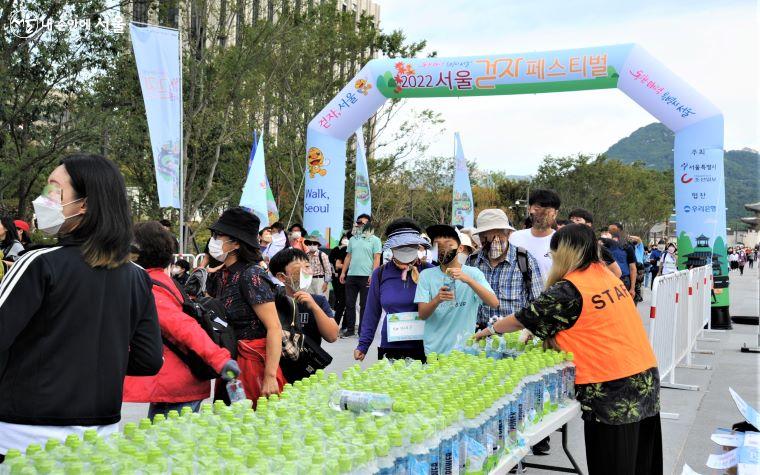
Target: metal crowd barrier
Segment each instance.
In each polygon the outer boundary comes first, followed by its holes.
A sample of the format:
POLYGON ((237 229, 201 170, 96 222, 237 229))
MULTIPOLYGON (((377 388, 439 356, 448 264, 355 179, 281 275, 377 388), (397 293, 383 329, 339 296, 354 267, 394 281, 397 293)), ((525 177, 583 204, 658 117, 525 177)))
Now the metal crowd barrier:
MULTIPOLYGON (((675 372, 676 367, 695 369, 710 369, 709 365, 696 365, 692 363, 692 352, 711 353, 697 349, 698 340, 703 339, 704 326, 710 322, 710 308, 712 281, 712 271, 710 265, 657 277, 654 282, 650 312, 649 339, 657 359, 662 387, 666 388, 699 391, 699 386, 676 383, 675 372)), ((662 413, 663 418, 679 418, 678 414, 662 413)))
POLYGON ((202 253, 197 255, 191 254, 174 254, 174 262, 177 262, 177 260, 184 260, 190 263, 193 269, 199 267, 206 254, 202 253))

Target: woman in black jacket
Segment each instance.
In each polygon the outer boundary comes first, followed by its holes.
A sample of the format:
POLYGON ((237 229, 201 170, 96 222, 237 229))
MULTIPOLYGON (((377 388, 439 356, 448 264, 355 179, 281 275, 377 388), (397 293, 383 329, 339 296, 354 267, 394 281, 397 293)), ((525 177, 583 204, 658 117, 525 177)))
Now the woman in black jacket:
POLYGON ((43 194, 33 201, 39 229, 58 237, 58 245, 28 252, 15 263, 0 285, 0 454, 51 438, 63 439, 70 434, 81 434, 87 427, 105 435, 116 431, 120 418, 123 380, 126 374, 138 376, 156 374, 162 366, 162 342, 149 278, 144 270, 129 261, 132 226, 123 177, 114 163, 100 156, 78 154, 66 158, 50 175, 43 194))

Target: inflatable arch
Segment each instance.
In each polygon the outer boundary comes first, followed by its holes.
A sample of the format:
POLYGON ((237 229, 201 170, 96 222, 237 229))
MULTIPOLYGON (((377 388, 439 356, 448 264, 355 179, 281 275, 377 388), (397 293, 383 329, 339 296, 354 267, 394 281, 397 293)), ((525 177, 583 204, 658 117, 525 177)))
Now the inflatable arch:
POLYGON ((567 50, 448 58, 388 58, 370 60, 307 126, 307 160, 304 207, 304 224, 307 230, 319 233, 328 245, 335 245, 342 230, 345 181, 346 142, 387 100, 392 98, 447 97, 523 94, 618 88, 669 128, 675 132, 674 166, 679 263, 682 267, 712 262, 715 286, 712 305, 728 308, 728 269, 726 255, 726 227, 723 158, 724 127, 722 114, 715 106, 638 45, 627 44, 567 50))

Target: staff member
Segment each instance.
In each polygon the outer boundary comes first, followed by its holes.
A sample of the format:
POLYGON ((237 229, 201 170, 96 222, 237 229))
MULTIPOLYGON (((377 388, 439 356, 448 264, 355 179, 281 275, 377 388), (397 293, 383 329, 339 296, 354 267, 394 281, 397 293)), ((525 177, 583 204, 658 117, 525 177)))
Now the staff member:
POLYGON ((594 232, 585 225, 572 224, 555 233, 550 243, 553 259, 546 290, 530 305, 477 333, 476 339, 526 328, 539 338, 551 341, 562 350, 574 353, 576 368, 576 393, 583 412, 586 456, 590 474, 645 474, 662 473, 663 467, 660 418, 659 377, 656 360, 631 295, 625 285, 610 272, 600 260, 594 232))

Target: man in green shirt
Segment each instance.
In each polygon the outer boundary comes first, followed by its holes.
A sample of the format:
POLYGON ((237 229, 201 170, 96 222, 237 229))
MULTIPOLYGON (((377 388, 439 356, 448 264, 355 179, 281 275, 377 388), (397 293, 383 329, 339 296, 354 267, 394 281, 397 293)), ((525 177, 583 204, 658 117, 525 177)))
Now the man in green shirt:
POLYGON ((372 273, 380 264, 381 249, 382 247, 380 239, 374 235, 370 215, 362 214, 358 216, 354 226, 353 233, 347 248, 347 254, 340 277, 340 282, 345 284, 346 300, 346 309, 340 336, 345 337, 355 336, 356 332, 355 328, 356 320, 356 302, 358 297, 360 302, 360 319, 359 326, 361 326, 361 317, 364 313, 369 285, 369 280, 372 273))

